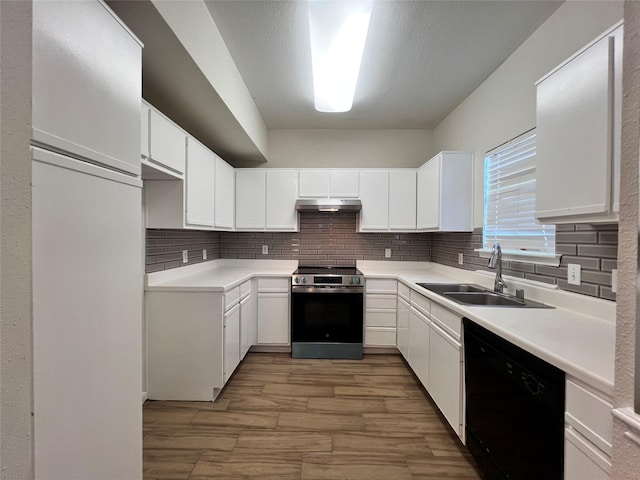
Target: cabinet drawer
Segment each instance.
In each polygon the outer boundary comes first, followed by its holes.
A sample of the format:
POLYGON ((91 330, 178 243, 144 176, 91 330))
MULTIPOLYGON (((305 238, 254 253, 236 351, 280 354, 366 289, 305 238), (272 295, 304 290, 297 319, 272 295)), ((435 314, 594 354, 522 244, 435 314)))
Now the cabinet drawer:
POLYGON ((461 318, 456 314, 444 308, 436 303, 432 303, 431 308, 431 318, 437 320, 442 329, 452 336, 457 340, 460 340, 461 330, 461 318))
POLYGON ((396 346, 396 328, 374 327, 366 327, 365 332, 365 346, 396 346))
POLYGON ((288 278, 258 278, 258 292, 288 292, 290 288, 290 284, 291 280, 287 277, 288 278))
POLYGON ((566 406, 565 421, 569 425, 608 455, 610 456, 612 452, 612 404, 603 399, 580 385, 570 380, 566 380, 566 406))
POLYGON ((430 316, 431 308, 431 301, 426 297, 414 291, 411 291, 411 304, 418 310, 422 312, 425 316, 430 316))
POLYGON ((239 302, 240 296, 240 288, 236 287, 229 291, 224 293, 224 306, 225 312, 227 311, 239 302))
POLYGON ((565 428, 565 441, 564 480, 610 480, 611 463, 602 453, 570 428, 565 428))
POLYGON ((366 293, 384 293, 397 294, 397 281, 392 279, 366 279, 366 293))
POLYGON ((251 287, 251 282, 250 280, 245 282, 240 285, 240 298, 242 299, 244 298, 251 293, 252 285, 251 287))
POLYGON ((396 311, 382 310, 371 310, 367 309, 366 314, 365 324, 368 328, 370 326, 377 327, 396 327, 396 311))
POLYGON ((403 298, 408 302, 410 299, 410 294, 411 290, 409 287, 402 283, 398 282, 397 287, 397 292, 399 296, 403 298))
POLYGON ((366 309, 391 309, 396 310, 397 300, 395 295, 375 294, 377 295, 366 295, 366 309))

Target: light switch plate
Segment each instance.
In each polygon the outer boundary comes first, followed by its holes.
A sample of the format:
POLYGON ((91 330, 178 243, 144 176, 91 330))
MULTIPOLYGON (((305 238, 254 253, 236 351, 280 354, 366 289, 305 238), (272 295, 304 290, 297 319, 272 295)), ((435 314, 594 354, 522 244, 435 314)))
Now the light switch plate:
POLYGON ((268 254, 268 245, 263 245, 262 248, 262 254, 264 255, 268 254))
POLYGON ((188 263, 188 250, 183 250, 182 253, 182 262, 184 263, 188 263))
POLYGON ((390 248, 386 248, 385 251, 385 258, 391 258, 392 254, 391 250, 390 248))
POLYGON ((568 283, 572 285, 581 285, 581 264, 568 264, 567 279, 568 283))
POLYGON ((613 269, 612 271, 611 282, 612 283, 611 288, 613 293, 617 293, 617 269, 613 269))

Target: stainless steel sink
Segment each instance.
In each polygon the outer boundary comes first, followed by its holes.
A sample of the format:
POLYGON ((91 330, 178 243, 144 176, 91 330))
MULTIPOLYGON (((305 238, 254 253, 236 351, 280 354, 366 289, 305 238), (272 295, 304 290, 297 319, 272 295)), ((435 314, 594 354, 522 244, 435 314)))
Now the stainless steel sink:
POLYGON ((531 308, 554 308, 554 307, 527 299, 522 299, 505 294, 497 293, 483 287, 472 284, 440 284, 418 283, 418 285, 461 304, 477 306, 500 307, 531 308))

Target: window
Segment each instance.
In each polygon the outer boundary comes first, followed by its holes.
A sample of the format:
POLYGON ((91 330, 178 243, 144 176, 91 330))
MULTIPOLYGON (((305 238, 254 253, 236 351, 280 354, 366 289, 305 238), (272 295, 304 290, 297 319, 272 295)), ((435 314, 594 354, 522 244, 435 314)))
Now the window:
POLYGON ((555 265, 559 263, 555 253, 555 225, 539 225, 535 219, 535 199, 536 137, 535 128, 488 152, 485 157, 484 178, 485 189, 484 204, 483 252, 490 250, 495 242, 499 242, 504 254, 514 260, 555 265))

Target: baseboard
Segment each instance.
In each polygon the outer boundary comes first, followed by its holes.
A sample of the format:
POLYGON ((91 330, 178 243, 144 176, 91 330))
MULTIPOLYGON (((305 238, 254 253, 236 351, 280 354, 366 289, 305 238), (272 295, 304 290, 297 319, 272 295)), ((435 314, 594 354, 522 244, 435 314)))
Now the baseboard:
POLYGON ((255 345, 250 348, 250 352, 267 353, 291 353, 291 346, 284 345, 280 346, 276 345, 255 345))
POLYGON ((364 347, 364 353, 367 354, 400 354, 399 350, 395 347, 364 347))
POLYGON ((144 404, 148 398, 148 396, 147 392, 142 392, 142 397, 141 395, 142 400, 142 404, 144 404))

